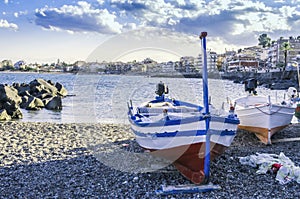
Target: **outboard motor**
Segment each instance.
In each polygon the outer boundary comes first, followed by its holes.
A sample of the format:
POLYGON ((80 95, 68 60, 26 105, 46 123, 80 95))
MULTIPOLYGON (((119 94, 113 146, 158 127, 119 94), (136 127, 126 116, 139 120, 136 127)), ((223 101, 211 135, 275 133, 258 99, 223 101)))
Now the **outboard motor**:
POLYGON ((297 90, 297 89, 293 87, 289 87, 287 91, 287 96, 291 99, 297 98, 298 95, 297 90))
POLYGON ((257 88, 257 80, 253 78, 248 80, 247 79, 244 83, 245 85, 245 89, 246 93, 248 91, 250 93, 252 92, 255 96, 257 93, 255 89, 257 88))
POLYGON ((162 96, 164 94, 168 94, 168 87, 162 82, 161 82, 157 84, 157 87, 155 93, 160 96, 162 96))

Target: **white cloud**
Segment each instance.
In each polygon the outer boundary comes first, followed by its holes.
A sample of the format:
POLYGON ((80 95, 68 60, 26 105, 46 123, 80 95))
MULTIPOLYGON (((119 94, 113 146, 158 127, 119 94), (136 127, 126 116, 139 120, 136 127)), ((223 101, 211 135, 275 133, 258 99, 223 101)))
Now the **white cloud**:
POLYGON ((298 28, 300 23, 300 6, 297 4, 300 0, 292 0, 287 2, 277 3, 273 1, 249 0, 242 1, 238 0, 212 0, 208 1, 202 0, 154 0, 150 1, 142 0, 110 0, 112 1, 96 0, 99 4, 97 8, 85 1, 80 1, 75 5, 66 5, 56 8, 45 7, 36 11, 36 24, 37 24, 48 30, 76 32, 98 32, 108 34, 121 33, 125 31, 149 27, 167 28, 173 31, 177 31, 183 33, 196 34, 204 29, 210 33, 212 37, 218 37, 223 39, 223 45, 231 46, 227 44, 244 44, 254 38, 255 43, 257 35, 263 33, 281 34, 287 31, 299 32, 298 28), (111 4, 104 9, 98 7, 104 8, 108 2, 111 4))
POLYGON ((9 3, 9 0, 4 0, 4 3, 7 4, 9 3))
POLYGON ((294 7, 287 6, 283 6, 279 9, 280 13, 284 16, 282 17, 292 17, 295 12, 296 12, 296 8, 294 7))
POLYGON ((47 29, 56 30, 65 30, 75 32, 97 32, 105 34, 109 34, 120 33, 122 29, 122 25, 116 21, 116 16, 112 13, 111 13, 106 9, 98 9, 94 8, 88 3, 84 1, 80 1, 75 5, 64 5, 59 8, 51 8, 45 7, 41 9, 36 10, 36 24, 41 26, 47 29))
POLYGON ((101 5, 102 5, 106 2, 103 0, 97 0, 97 2, 101 5))
POLYGON ((1 19, 0 20, 0 28, 11 29, 12 30, 16 30, 14 31, 18 30, 18 26, 17 25, 13 23, 9 23, 7 20, 1 19))

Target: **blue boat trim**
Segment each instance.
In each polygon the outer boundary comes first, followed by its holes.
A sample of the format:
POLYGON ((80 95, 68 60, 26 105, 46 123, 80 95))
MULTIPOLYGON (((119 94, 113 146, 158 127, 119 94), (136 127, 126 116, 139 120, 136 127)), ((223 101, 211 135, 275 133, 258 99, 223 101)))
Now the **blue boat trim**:
MULTIPOLYGON (((206 130, 199 130, 181 131, 170 132, 156 133, 143 133, 132 129, 135 135, 141 137, 156 137, 160 138, 165 137, 184 137, 202 136, 206 135, 206 130)), ((213 135, 226 136, 234 136, 236 135, 236 131, 234 130, 227 130, 227 129, 223 131, 209 130, 209 134, 213 135)))
MULTIPOLYGON (((145 116, 138 114, 133 115, 135 116, 131 116, 129 113, 129 119, 131 123, 137 126, 142 127, 155 127, 164 126, 181 125, 190 123, 194 122, 205 121, 207 118, 204 116, 192 116, 187 118, 173 119, 161 118, 163 119, 153 122, 146 122, 141 120, 142 116, 143 117, 145 116)), ((238 124, 241 122, 237 119, 231 118, 214 117, 211 117, 210 120, 212 122, 219 122, 233 124, 238 124)))

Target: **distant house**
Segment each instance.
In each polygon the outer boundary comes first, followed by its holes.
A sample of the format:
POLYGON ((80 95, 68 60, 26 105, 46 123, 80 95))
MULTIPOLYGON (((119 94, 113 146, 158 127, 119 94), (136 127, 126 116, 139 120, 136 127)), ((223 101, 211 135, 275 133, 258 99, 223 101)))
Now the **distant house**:
POLYGON ((162 62, 161 69, 162 67, 162 72, 168 73, 169 72, 175 72, 175 63, 171 61, 163 63, 162 62))
POLYGON ((13 67, 13 64, 11 60, 4 60, 0 63, 2 63, 2 67, 4 68, 9 67, 13 67))
POLYGON ((84 61, 77 61, 73 64, 73 68, 72 71, 87 70, 87 63, 84 61))
POLYGON ((35 70, 39 68, 41 66, 39 64, 35 63, 33 64, 31 63, 26 66, 27 68, 35 70))
POLYGON ((19 70, 24 69, 22 70, 26 69, 26 64, 24 60, 21 60, 17 62, 14 64, 14 69, 19 70))
POLYGON ((232 58, 232 59, 227 61, 228 66, 228 70, 240 70, 244 71, 253 70, 251 69, 257 70, 259 66, 259 62, 256 57, 247 55, 239 54, 238 54, 233 57, 232 58))

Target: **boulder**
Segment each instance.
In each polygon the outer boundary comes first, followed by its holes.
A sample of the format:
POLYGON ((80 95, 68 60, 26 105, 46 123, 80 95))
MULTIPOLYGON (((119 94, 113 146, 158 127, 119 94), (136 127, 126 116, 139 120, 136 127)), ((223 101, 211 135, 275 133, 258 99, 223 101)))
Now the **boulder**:
POLYGON ((8 101, 5 102, 0 104, 1 109, 5 110, 5 112, 6 113, 2 113, 3 118, 6 118, 6 120, 13 119, 19 119, 23 118, 23 115, 19 107, 19 105, 17 105, 13 102, 11 103, 8 101), (6 117, 6 115, 5 114, 9 115, 11 117, 6 117))
POLYGON ((30 96, 30 86, 27 84, 22 84, 19 86, 14 86, 14 88, 18 90, 18 95, 21 96, 30 96))
POLYGON ((14 88, 10 86, 2 84, 0 86, 0 100, 1 102, 5 102, 8 101, 8 102, 17 104, 17 105, 21 103, 22 101, 21 97, 18 95, 18 91, 14 88))
POLYGON ((63 97, 67 96, 68 93, 66 88, 61 84, 57 82, 55 85, 56 89, 57 87, 58 93, 59 95, 63 97))
POLYGON ((5 109, 1 109, 0 112, 0 121, 11 120, 11 116, 7 114, 6 110, 5 109))
POLYGON ((29 83, 31 89, 30 93, 35 96, 36 96, 41 92, 43 91, 43 93, 49 93, 53 96, 56 96, 58 91, 57 88, 43 79, 35 79, 29 83))
POLYGON ((47 92, 43 90, 43 91, 37 94, 36 97, 42 100, 45 99, 54 97, 52 94, 47 92))
POLYGON ((59 83, 54 83, 50 80, 46 81, 42 79, 35 79, 28 84, 24 83, 14 83, 10 86, 5 84, 0 84, 0 120, 4 120, 19 119, 24 118, 20 108, 31 110, 39 110, 44 107, 50 110, 62 110, 62 97, 67 96, 67 91, 63 85, 59 83))
POLYGON ((47 80, 47 84, 48 83, 52 85, 55 86, 55 83, 50 80, 47 80))
POLYGON ((29 97, 30 96, 23 96, 22 98, 22 102, 20 104, 20 108, 25 109, 28 103, 29 97))
POLYGON ((39 110, 45 106, 42 100, 38 98, 31 96, 28 99, 28 101, 26 105, 25 104, 25 109, 28 110, 39 110))
POLYGON ((51 110, 62 110, 62 98, 59 96, 55 96, 57 97, 53 97, 49 99, 45 99, 44 102, 45 104, 45 108, 51 110))

